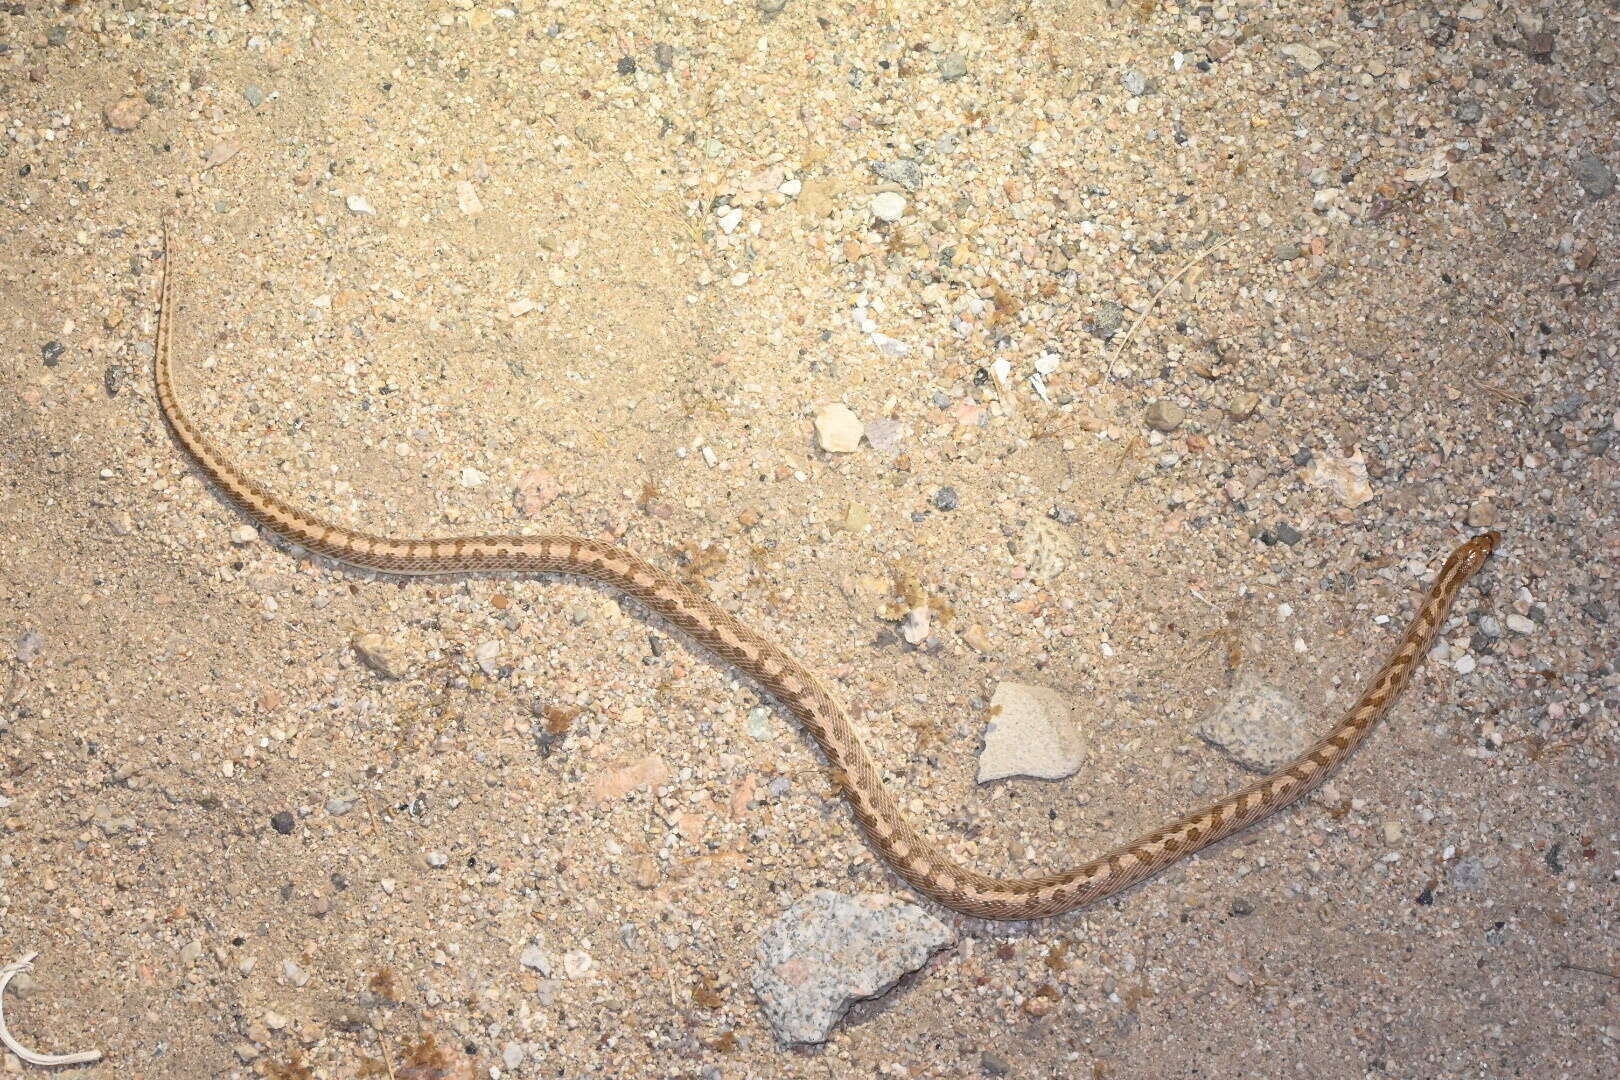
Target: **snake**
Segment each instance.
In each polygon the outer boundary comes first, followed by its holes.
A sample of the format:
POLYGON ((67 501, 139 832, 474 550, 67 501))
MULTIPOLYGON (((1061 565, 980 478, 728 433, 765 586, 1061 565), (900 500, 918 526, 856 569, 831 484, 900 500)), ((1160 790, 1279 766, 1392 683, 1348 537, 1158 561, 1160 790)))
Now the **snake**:
POLYGON ((366 533, 313 515, 245 475, 196 425, 179 404, 173 363, 175 243, 169 220, 163 220, 163 266, 153 367, 156 398, 167 427, 186 455, 221 495, 248 519, 299 549, 362 570, 389 576, 524 575, 562 574, 594 580, 622 592, 763 687, 812 737, 868 844, 899 877, 931 900, 965 915, 994 920, 1029 920, 1063 914, 1109 898, 1296 802, 1332 774, 1391 709, 1439 634, 1460 591, 1494 551, 1501 535, 1494 530, 1469 538, 1446 559, 1393 653, 1349 711, 1307 750, 1267 776, 1073 868, 1042 876, 1000 879, 964 866, 919 832, 902 812, 850 716, 812 671, 781 647, 678 579, 618 544, 569 534, 491 535, 403 538, 366 533))

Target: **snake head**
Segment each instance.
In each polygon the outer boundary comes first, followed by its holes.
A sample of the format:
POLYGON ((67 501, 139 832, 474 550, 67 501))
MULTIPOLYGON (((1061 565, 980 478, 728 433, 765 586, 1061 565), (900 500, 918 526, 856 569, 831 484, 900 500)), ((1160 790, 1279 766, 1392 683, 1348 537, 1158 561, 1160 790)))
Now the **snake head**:
POLYGON ((1501 533, 1493 530, 1474 537, 1465 543, 1452 554, 1442 573, 1459 572, 1465 578, 1471 576, 1479 570, 1501 541, 1501 533))

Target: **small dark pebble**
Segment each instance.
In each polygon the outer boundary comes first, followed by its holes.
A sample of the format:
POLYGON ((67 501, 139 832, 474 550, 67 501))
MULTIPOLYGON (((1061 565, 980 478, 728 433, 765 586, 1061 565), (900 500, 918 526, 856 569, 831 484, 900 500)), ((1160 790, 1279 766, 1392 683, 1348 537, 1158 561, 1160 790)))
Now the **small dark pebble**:
POLYGON ((1544 860, 1551 871, 1561 875, 1566 869, 1560 859, 1562 842, 1555 842, 1545 853, 1544 860))
POLYGON ((942 486, 934 495, 934 506, 941 511, 955 511, 959 504, 959 498, 956 489, 951 486, 942 486))
POLYGON ((1292 546, 1302 540, 1302 535, 1292 526, 1286 523, 1278 523, 1273 530, 1277 540, 1286 545, 1292 546))
POLYGON ((283 835, 291 834, 295 826, 295 817, 290 811, 281 811, 272 816, 271 823, 276 832, 283 835))
POLYGON ((1296 466, 1303 467, 1310 465, 1313 459, 1313 454, 1310 448, 1306 447, 1302 447, 1293 455, 1292 460, 1296 466))
POLYGON ((1426 906, 1434 904, 1434 897, 1433 886, 1425 888, 1416 898, 1416 903, 1426 906))
POLYGON ((1067 507, 1057 506, 1050 510, 1048 516, 1060 524, 1069 525, 1075 524, 1080 520, 1077 511, 1067 507))
POLYGON ((637 69, 637 64, 634 58, 629 56, 624 56, 619 59, 617 63, 617 72, 621 75, 630 75, 635 73, 637 69))
POLYGON ((982 1075, 996 1077, 1001 1077, 1009 1075, 1010 1067, 1007 1062, 995 1054, 988 1052, 982 1052, 980 1066, 982 1075))
POLYGON ((127 376, 127 370, 119 365, 109 365, 104 372, 104 387, 109 397, 115 396, 120 392, 127 376))
POLYGON ((42 355, 45 366, 50 367, 56 367, 66 348, 61 342, 53 340, 45 344, 42 348, 42 355))
POLYGON ((1253 903, 1249 899, 1240 897, 1232 900, 1229 907, 1229 913, 1235 917, 1244 917, 1254 913, 1254 908, 1253 903))
POLYGON ((1582 611, 1589 618, 1596 622, 1603 623, 1608 622, 1608 613, 1603 604, 1597 601, 1590 601, 1582 605, 1582 611))
POLYGON ((654 55, 655 61, 661 71, 669 71, 673 68, 675 57, 675 51, 673 45, 666 43, 656 43, 654 49, 654 55))

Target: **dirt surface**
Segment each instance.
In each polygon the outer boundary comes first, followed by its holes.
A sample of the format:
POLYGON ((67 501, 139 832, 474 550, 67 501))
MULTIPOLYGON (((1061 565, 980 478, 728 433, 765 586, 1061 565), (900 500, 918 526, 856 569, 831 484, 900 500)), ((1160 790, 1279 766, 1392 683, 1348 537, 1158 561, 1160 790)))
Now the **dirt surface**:
POLYGON ((37 949, 41 968, 4 1002, 11 1031, 35 1049, 105 1051, 83 1077, 1598 1077, 1620 1054, 1620 766, 1616 759, 1620 349, 1620 9, 1612 2, 980 3, 332 3, 129 2, 0 4, 0 962, 37 949), (1326 725, 1385 658, 1441 557, 1482 527, 1507 535, 1393 715, 1331 785, 1292 810, 1095 909, 1026 926, 944 917, 958 941, 814 1047, 779 1046, 748 987, 756 940, 772 917, 816 888, 912 895, 861 842, 809 742, 749 684, 607 589, 574 580, 387 581, 314 560, 244 526, 181 456, 158 415, 149 381, 165 213, 176 221, 185 401, 245 471, 306 508, 379 533, 564 531, 611 537, 674 569, 806 659, 853 708, 906 805, 955 856, 991 873, 1030 874, 1071 865, 1249 779, 1194 732, 1243 678, 1287 688, 1326 725), (1054 687, 1076 703, 1088 762, 1070 781, 973 783, 987 700, 1003 679, 1054 687), (842 402, 867 433, 852 453, 821 449, 813 415, 842 402))

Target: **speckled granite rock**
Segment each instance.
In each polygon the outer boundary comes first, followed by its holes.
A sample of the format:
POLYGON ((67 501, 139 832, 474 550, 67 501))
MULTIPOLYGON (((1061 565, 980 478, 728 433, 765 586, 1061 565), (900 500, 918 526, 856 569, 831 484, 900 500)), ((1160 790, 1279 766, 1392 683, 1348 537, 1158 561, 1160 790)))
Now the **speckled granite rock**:
POLYGON ((753 986, 774 1033, 784 1043, 820 1043, 853 1002, 882 995, 906 973, 920 968, 933 953, 954 941, 954 934, 945 924, 915 905, 884 895, 851 896, 819 889, 787 909, 764 931, 757 949, 753 986))
POLYGON ((1243 678, 1217 711, 1200 725, 1197 732, 1202 739, 1224 752, 1244 769, 1268 774, 1301 753, 1314 741, 1316 734, 1303 707, 1289 695, 1254 678, 1243 678))

